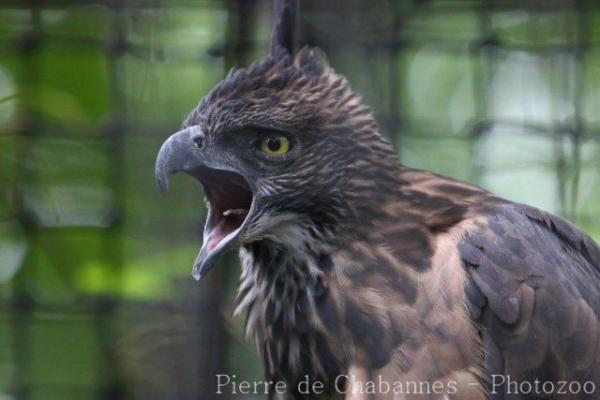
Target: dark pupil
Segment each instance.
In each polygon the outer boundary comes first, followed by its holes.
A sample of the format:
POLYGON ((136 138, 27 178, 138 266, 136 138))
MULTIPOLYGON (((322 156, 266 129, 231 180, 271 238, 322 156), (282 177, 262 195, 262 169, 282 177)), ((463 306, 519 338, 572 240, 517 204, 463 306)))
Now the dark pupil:
POLYGON ((267 141, 267 148, 268 146, 269 150, 274 151, 274 152, 279 150, 281 146, 281 143, 279 139, 277 138, 268 138, 267 141))

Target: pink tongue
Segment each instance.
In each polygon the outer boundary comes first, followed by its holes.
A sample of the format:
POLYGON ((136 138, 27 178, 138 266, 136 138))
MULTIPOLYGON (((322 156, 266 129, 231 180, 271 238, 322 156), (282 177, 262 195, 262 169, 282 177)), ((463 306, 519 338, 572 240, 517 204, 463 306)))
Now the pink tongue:
POLYGON ((223 236, 216 238, 212 238, 213 235, 212 234, 208 242, 207 247, 208 250, 211 251, 218 245, 223 238, 223 236))
POLYGON ((241 212, 232 212, 232 213, 222 216, 215 227, 211 231, 208 238, 207 247, 208 251, 212 251, 227 235, 234 231, 241 226, 245 217, 245 213, 241 212))
POLYGON ((212 251, 232 230, 228 229, 227 219, 223 218, 213 229, 210 233, 207 244, 207 250, 212 251))

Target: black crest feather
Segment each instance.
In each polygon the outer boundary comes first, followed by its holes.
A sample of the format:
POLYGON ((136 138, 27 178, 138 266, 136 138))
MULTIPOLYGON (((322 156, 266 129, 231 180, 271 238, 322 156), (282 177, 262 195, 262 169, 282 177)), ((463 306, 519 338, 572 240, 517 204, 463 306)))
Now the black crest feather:
POLYGON ((289 54, 294 54, 294 35, 297 11, 298 7, 298 0, 274 0, 273 7, 273 28, 271 40, 270 53, 272 56, 276 56, 283 47, 289 54))

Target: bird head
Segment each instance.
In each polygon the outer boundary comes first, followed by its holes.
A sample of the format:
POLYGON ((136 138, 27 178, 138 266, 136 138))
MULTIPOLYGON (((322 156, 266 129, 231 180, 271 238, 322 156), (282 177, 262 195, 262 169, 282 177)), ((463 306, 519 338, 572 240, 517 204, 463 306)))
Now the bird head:
POLYGON ((203 236, 203 244, 193 267, 193 276, 199 280, 227 250, 261 240, 287 241, 290 246, 302 246, 294 241, 301 237, 317 237, 335 233, 343 223, 360 212, 357 197, 357 186, 368 187, 377 173, 371 168, 394 156, 391 147, 378 133, 371 111, 350 88, 345 78, 335 73, 320 50, 306 47, 292 57, 283 47, 244 69, 234 70, 206 95, 186 119, 181 130, 167 139, 162 146, 156 159, 156 179, 163 193, 167 190, 169 174, 182 170, 197 179, 203 187, 208 211, 203 236))

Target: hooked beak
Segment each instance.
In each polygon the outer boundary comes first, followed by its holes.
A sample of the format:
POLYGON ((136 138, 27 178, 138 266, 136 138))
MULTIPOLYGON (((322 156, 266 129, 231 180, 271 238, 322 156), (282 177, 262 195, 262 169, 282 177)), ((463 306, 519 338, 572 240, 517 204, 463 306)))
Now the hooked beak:
POLYGON ((222 254, 239 244, 238 239, 253 205, 253 194, 245 178, 240 174, 222 165, 205 144, 204 135, 199 127, 193 126, 182 130, 174 134, 165 141, 158 152, 155 169, 156 180, 163 197, 168 190, 169 176, 173 173, 182 171, 196 178, 202 185, 207 200, 208 214, 203 235, 203 244, 193 266, 192 275, 197 280, 201 279, 216 263, 222 254))

